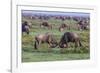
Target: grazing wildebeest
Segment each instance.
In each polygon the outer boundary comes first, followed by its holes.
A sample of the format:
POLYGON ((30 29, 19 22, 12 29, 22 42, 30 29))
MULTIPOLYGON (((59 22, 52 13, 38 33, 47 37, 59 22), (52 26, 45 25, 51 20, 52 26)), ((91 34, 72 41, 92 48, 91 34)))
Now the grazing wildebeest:
POLYGON ((30 29, 27 21, 26 21, 22 23, 22 35, 24 31, 26 33, 29 34, 29 31, 30 29))
POLYGON ((78 22, 78 30, 88 30, 89 29, 89 25, 86 21, 82 21, 82 20, 78 22))
POLYGON ((28 25, 31 29, 32 27, 32 22, 28 22, 28 25))
POLYGON ((34 16, 30 16, 30 19, 36 19, 36 17, 34 16))
POLYGON ((60 18, 63 22, 66 18, 64 16, 61 16, 60 18))
POLYGON ((69 25, 68 25, 64 23, 60 25, 59 30, 59 31, 63 31, 67 28, 68 29, 70 29, 69 25))
POLYGON ((80 38, 76 33, 72 32, 65 32, 63 36, 61 38, 59 43, 59 47, 62 48, 68 48, 68 43, 71 42, 75 43, 75 47, 82 46, 81 41, 80 43, 80 38))
POLYGON ((47 27, 48 29, 52 29, 52 25, 47 22, 44 22, 40 24, 40 27, 44 26, 42 27, 47 27))
POLYGON ((81 18, 76 16, 75 15, 72 19, 77 22, 79 22, 81 18))
POLYGON ((55 38, 54 39, 54 35, 50 33, 46 33, 44 34, 40 34, 36 36, 35 35, 35 40, 34 47, 35 49, 39 49, 37 48, 41 46, 39 45, 42 43, 47 43, 51 49, 52 48, 53 48, 57 46, 58 44, 55 38))

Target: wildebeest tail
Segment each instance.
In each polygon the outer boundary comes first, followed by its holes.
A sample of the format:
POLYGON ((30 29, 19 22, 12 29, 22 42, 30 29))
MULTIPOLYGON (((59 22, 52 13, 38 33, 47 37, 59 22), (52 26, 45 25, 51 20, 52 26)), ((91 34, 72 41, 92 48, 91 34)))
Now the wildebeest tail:
POLYGON ((38 49, 37 45, 37 41, 35 41, 34 45, 34 49, 38 50, 36 49, 38 49))

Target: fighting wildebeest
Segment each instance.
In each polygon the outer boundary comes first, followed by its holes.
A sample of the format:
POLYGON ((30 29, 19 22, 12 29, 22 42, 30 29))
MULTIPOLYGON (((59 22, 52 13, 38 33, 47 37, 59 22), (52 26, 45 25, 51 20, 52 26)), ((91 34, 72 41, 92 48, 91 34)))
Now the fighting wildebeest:
POLYGON ((30 28, 27 21, 26 21, 22 23, 22 35, 24 31, 26 33, 29 34, 29 32, 30 28))
POLYGON ((75 47, 82 46, 81 41, 80 43, 80 38, 76 33, 72 32, 65 32, 63 36, 61 38, 59 43, 59 47, 62 48, 68 48, 68 43, 71 42, 75 43, 75 47))
POLYGON ((40 34, 35 36, 35 39, 34 48, 37 49, 39 48, 41 43, 47 43, 49 47, 49 48, 53 48, 57 46, 58 44, 55 38, 54 39, 54 35, 50 33, 43 33, 45 34, 40 34))
POLYGON ((52 25, 47 22, 42 22, 40 25, 40 27, 44 26, 42 27, 47 27, 48 29, 52 29, 52 25))
POLYGON ((69 25, 68 25, 64 23, 60 25, 59 30, 59 31, 63 31, 67 28, 68 29, 70 29, 69 25))

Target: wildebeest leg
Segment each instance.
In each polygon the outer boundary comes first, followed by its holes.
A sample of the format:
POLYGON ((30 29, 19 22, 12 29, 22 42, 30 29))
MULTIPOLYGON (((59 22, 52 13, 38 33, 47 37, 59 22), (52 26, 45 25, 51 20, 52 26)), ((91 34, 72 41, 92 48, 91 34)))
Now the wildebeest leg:
POLYGON ((78 47, 78 42, 79 41, 75 40, 75 48, 78 47))
POLYGON ((40 48, 41 41, 38 42, 38 47, 40 48))
POLYGON ((26 33, 29 34, 29 29, 26 29, 26 33))
POLYGON ((51 52, 52 51, 51 47, 52 45, 49 41, 48 44, 48 52, 51 52))
POLYGON ((38 47, 38 42, 36 40, 34 44, 34 49, 36 49, 37 51, 38 47))
POLYGON ((80 41, 79 39, 79 46, 83 46, 82 45, 80 41))
POLYGON ((77 42, 76 44, 75 42, 75 48, 79 47, 78 46, 77 42))

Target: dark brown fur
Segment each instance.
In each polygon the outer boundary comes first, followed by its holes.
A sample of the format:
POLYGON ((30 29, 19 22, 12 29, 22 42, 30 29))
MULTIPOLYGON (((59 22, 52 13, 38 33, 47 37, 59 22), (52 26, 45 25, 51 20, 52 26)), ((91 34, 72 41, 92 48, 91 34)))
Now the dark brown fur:
POLYGON ((40 24, 40 27, 44 26, 42 27, 47 27, 48 29, 52 29, 52 24, 51 26, 48 22, 44 22, 40 24))
POLYGON ((85 21, 79 21, 78 24, 78 30, 88 30, 89 28, 89 23, 88 23, 85 21))
POLYGON ((26 21, 22 23, 22 35, 24 31, 25 33, 29 34, 30 30, 30 26, 29 26, 27 21, 26 21))
POLYGON ((67 28, 68 29, 70 29, 69 25, 68 25, 64 23, 60 25, 59 30, 59 31, 63 31, 67 28))
POLYGON ((79 36, 75 33, 71 32, 65 32, 63 36, 61 38, 59 43, 59 47, 62 48, 67 48, 68 47, 68 43, 71 42, 75 43, 75 47, 82 46, 82 44, 81 44, 79 36))

